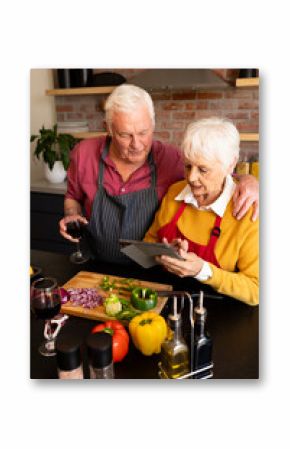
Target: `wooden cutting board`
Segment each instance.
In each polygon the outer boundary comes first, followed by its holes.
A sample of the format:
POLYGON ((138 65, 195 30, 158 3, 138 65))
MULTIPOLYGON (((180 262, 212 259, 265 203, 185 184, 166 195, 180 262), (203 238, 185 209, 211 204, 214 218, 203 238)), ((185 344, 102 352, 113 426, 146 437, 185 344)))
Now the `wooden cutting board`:
MULTIPOLYGON (((100 286, 104 277, 105 276, 109 276, 110 282, 117 281, 117 282, 125 278, 91 272, 81 271, 62 286, 66 289, 71 288, 97 288, 102 296, 106 298, 111 293, 119 294, 117 289, 110 292, 102 290, 100 286)), ((104 306, 98 306, 92 309, 88 309, 80 306, 73 306, 69 301, 65 304, 61 306, 61 313, 67 314, 94 320, 105 321, 115 319, 105 314, 104 310, 104 306)), ((172 290, 172 286, 170 285, 156 283, 134 279, 134 283, 141 287, 145 287, 161 291, 172 290)), ((166 297, 159 297, 158 302, 155 308, 150 310, 160 314, 167 301, 166 297)), ((130 298, 131 292, 126 292, 119 296, 126 298, 130 298)))

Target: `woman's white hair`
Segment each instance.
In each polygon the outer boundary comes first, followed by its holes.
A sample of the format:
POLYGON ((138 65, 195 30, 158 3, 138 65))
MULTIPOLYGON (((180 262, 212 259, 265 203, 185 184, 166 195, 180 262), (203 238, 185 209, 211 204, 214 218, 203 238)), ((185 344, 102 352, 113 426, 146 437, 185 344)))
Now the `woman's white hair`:
POLYGON ((139 87, 133 85, 127 84, 122 84, 114 89, 108 98, 105 104, 105 118, 109 131, 111 132, 112 119, 114 112, 124 112, 131 113, 135 111, 137 106, 143 106, 147 107, 154 128, 155 124, 155 114, 153 102, 151 97, 146 91, 139 87))
POLYGON ((238 160, 240 148, 240 138, 238 130, 232 122, 226 119, 215 117, 202 119, 189 124, 186 130, 181 147, 185 157, 189 160, 196 155, 201 156, 211 162, 219 162, 227 170, 232 164, 238 160))

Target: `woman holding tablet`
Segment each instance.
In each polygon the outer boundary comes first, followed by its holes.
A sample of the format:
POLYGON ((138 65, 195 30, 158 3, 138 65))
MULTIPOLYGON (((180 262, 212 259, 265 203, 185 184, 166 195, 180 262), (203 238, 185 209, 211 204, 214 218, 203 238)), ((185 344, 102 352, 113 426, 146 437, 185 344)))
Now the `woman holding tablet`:
POLYGON ((224 119, 215 117, 192 122, 187 128, 182 145, 186 176, 186 180, 180 181, 172 185, 163 199, 161 206, 152 225, 143 239, 148 242, 172 242, 178 249, 180 256, 185 260, 180 260, 166 256, 159 257, 158 261, 170 272, 180 277, 193 277, 199 281, 212 287, 220 293, 230 296, 253 306, 258 304, 259 268, 258 238, 259 222, 251 220, 252 214, 251 208, 240 221, 233 216, 233 196, 236 185, 231 175, 239 157, 239 133, 233 123, 224 119))

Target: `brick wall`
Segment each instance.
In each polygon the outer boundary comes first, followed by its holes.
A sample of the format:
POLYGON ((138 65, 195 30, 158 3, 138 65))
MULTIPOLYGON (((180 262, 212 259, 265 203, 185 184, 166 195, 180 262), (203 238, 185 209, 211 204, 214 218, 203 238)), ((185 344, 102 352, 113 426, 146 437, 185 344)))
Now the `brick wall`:
MULTIPOLYGON (((258 89, 244 89, 228 88, 230 89, 220 90, 181 92, 172 92, 164 94, 162 99, 162 93, 152 94, 155 106, 156 116, 156 128, 155 137, 180 145, 185 128, 190 121, 212 116, 215 115, 232 120, 240 132, 247 133, 255 133, 259 132, 259 106, 258 89)), ((241 159, 258 157, 258 143, 246 142, 241 142, 241 159)))
MULTIPOLYGON (((156 119, 155 138, 177 145, 181 143, 183 133, 188 123, 193 120, 215 115, 227 118, 233 121, 241 133, 259 133, 259 93, 258 88, 237 88, 230 86, 224 89, 196 91, 155 91, 151 93, 155 105, 156 119)), ((55 97, 57 116, 57 121, 72 121, 87 120, 90 132, 104 130, 104 121, 103 106, 106 96, 75 96, 55 97)), ((259 147, 257 142, 241 142, 241 159, 258 158, 259 147)), ((127 80, 141 70, 126 69, 117 71, 126 76, 127 80)), ((229 80, 229 73, 235 73, 229 70, 222 74, 229 80)))

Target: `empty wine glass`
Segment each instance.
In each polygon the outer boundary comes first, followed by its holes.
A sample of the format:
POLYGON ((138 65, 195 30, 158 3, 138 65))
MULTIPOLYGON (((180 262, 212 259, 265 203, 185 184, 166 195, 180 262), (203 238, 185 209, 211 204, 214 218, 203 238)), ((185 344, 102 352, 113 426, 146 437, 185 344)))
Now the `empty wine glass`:
POLYGON ((55 349, 56 332, 54 332, 51 321, 60 311, 61 305, 61 297, 60 290, 55 279, 48 277, 44 277, 33 282, 31 288, 31 308, 37 318, 45 320, 44 334, 45 340, 39 347, 39 352, 45 356, 53 356, 56 354, 55 349))
POLYGON ((70 261, 77 264, 81 264, 86 262, 90 259, 82 253, 80 246, 80 240, 83 236, 84 228, 85 230, 85 225, 79 221, 78 220, 74 220, 74 221, 67 222, 66 226, 67 228, 67 233, 73 238, 78 240, 76 243, 77 247, 77 251, 70 255, 70 261))

